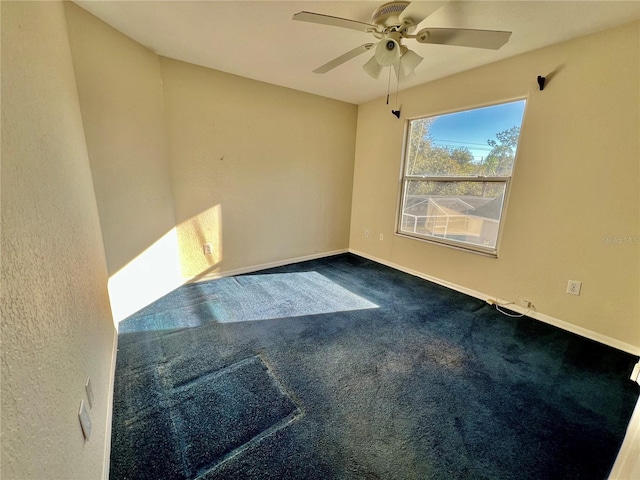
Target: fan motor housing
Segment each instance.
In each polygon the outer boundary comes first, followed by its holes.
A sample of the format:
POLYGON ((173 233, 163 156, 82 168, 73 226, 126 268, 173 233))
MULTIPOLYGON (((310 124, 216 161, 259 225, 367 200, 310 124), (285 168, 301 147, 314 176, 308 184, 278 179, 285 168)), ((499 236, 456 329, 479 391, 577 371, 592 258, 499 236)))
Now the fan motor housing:
POLYGON ((388 27, 402 25, 403 22, 399 19, 399 15, 403 12, 410 3, 409 1, 395 1, 393 2, 389 2, 384 4, 374 11, 372 18, 372 23, 384 27, 388 27))

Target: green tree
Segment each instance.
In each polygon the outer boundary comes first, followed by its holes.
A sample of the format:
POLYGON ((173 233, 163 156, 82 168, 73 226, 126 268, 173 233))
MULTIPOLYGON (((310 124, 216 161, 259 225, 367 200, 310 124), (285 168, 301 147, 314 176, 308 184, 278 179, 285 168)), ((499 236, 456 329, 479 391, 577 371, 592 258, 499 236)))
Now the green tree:
POLYGON ((408 152, 407 175, 420 175, 424 168, 423 165, 432 145, 430 133, 430 127, 433 122, 434 118, 426 118, 415 120, 410 123, 410 129, 408 152))
POLYGON ((507 130, 502 131, 496 134, 496 140, 489 139, 487 142, 492 149, 482 163, 482 174, 488 176, 499 176, 510 175, 512 171, 515 158, 516 150, 520 132, 520 127, 514 126, 507 130))
POLYGON ((411 127, 408 157, 407 174, 412 175, 438 176, 436 175, 459 176, 473 174, 474 166, 474 158, 468 148, 435 145, 429 131, 434 119, 428 118, 411 122, 411 127))
MULTIPOLYGON (((510 175, 513 166, 520 129, 516 126, 497 133, 496 138, 486 141, 492 149, 482 162, 476 162, 468 147, 458 147, 435 145, 430 132, 434 118, 427 118, 412 121, 410 125, 411 130, 409 138, 407 171, 407 175, 424 176, 464 177, 485 176, 497 176, 510 175)), ((418 196, 437 195, 461 195, 479 196, 496 195, 495 189, 502 186, 489 183, 446 181, 433 182, 419 181, 413 181, 407 193, 418 196)))

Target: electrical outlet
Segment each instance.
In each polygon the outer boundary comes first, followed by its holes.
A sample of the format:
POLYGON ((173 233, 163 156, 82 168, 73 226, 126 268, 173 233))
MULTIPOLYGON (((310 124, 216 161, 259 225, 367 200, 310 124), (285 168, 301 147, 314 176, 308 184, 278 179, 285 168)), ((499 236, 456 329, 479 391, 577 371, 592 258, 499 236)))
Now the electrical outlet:
POLYGON ((529 308, 529 309, 533 308, 533 303, 529 300, 525 299, 521 299, 520 302, 522 307, 529 308))
POLYGON ((566 293, 578 296, 580 295, 581 287, 581 281, 569 280, 567 286, 567 288, 566 293))
POLYGON ((383 241, 384 240, 384 236, 383 233, 380 233, 379 238, 380 241, 383 241))
POLYGON ((90 409, 92 409, 94 404, 94 395, 91 381, 89 377, 88 376, 85 385, 85 389, 89 406, 90 409))
POLYGON ((203 245, 203 249, 204 255, 212 255, 212 245, 211 243, 207 243, 203 245))
POLYGON ((364 234, 365 238, 369 238, 370 234, 368 229, 367 228, 364 232, 364 234))
POLYGON ((85 441, 89 441, 91 433, 92 427, 90 417, 88 411, 84 402, 84 400, 81 400, 80 406, 78 414, 79 419, 82 431, 85 438, 85 441))

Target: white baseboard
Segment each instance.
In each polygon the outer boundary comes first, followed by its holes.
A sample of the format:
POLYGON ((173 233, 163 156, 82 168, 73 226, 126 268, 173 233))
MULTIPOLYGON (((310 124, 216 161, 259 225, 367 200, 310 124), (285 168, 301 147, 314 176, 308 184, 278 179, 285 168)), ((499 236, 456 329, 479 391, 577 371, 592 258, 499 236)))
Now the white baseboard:
POLYGON ((528 309, 499 298, 459 285, 423 273, 376 257, 354 249, 342 249, 320 253, 261 264, 249 266, 233 270, 210 273, 190 279, 185 283, 196 283, 231 276, 255 272, 262 270, 326 257, 349 252, 395 269, 446 287, 451 289, 482 300, 494 299, 501 303, 508 304, 508 309, 517 313, 525 314, 530 317, 561 329, 631 354, 640 356, 640 347, 636 346, 556 318, 546 314, 528 309))
MULTIPOLYGON (((640 478, 640 399, 639 399, 627 429, 625 437, 608 480, 625 480, 633 478, 640 478)), ((634 355, 640 355, 640 348, 629 344, 538 312, 530 311, 526 308, 511 304, 507 307, 513 311, 525 314, 533 318, 565 330, 634 355)), ((493 297, 483 293, 433 277, 411 269, 375 257, 356 250, 350 249, 351 253, 376 262, 460 292, 485 301, 493 297)), ((501 299, 494 299, 501 303, 510 303, 501 299)))
MULTIPOLYGON (((557 327, 561 329, 617 349, 624 351, 633 355, 640 356, 640 347, 635 346, 607 336, 564 321, 545 314, 522 307, 515 304, 509 304, 507 308, 511 311, 524 314, 532 318, 557 327)), ((350 248, 349 252, 362 257, 395 269, 418 277, 468 295, 486 301, 489 299, 494 299, 501 303, 506 304, 510 301, 497 298, 478 291, 443 280, 367 254, 350 248)))
POLYGON ((609 480, 617 480, 640 479, 640 400, 639 398, 633 413, 622 445, 609 477, 609 480))
POLYGON ((109 480, 110 462, 112 431, 113 403, 115 380, 116 361, 118 346, 118 336, 117 331, 115 333, 112 350, 111 359, 109 385, 109 394, 107 400, 107 409, 105 433, 105 443, 103 465, 103 480, 109 480))
POLYGON ((312 260, 350 252, 348 249, 341 249, 328 252, 319 253, 267 263, 245 267, 237 269, 225 271, 208 273, 204 275, 195 277, 187 281, 186 283, 197 283, 232 276, 255 272, 267 269, 312 260))

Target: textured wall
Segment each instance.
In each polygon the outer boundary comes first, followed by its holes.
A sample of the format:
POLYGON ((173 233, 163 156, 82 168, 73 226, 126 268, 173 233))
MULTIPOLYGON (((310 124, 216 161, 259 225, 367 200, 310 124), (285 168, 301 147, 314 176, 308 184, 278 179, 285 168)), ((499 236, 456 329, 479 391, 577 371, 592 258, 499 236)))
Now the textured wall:
POLYGON ((6 479, 93 479, 102 477, 109 429, 107 422, 111 400, 112 352, 116 341, 107 294, 107 271, 68 42, 63 5, 57 2, 2 2, 2 168, 1 189, 2 301, 1 478, 6 479), (85 444, 77 416, 80 400, 85 398, 84 383, 87 376, 92 378, 96 402, 90 413, 93 424, 92 438, 85 444))
POLYGON ((69 37, 83 121, 110 277, 109 288, 115 320, 122 319, 181 284, 170 170, 166 150, 166 141, 159 57, 71 2, 65 2, 69 37))
POLYGON ((91 167, 93 175, 110 276, 114 274, 175 226, 169 167, 167 159, 159 57, 141 45, 125 36, 73 3, 65 2, 69 37, 91 167))
POLYGON ((348 247, 357 110, 356 106, 226 74, 159 57, 72 3, 66 5, 70 41, 110 276, 109 288, 115 319, 120 320, 192 277, 343 249, 348 247), (203 243, 212 243, 212 255, 203 255, 203 243))
POLYGON ((205 272, 224 271, 348 248, 357 106, 263 83, 168 59, 161 58, 169 149, 183 275, 188 278, 205 272), (214 254, 206 258, 202 253, 202 243, 212 243, 214 254))
POLYGON ((640 351, 640 222, 640 146, 638 142, 640 94, 640 28, 637 23, 518 56, 411 89, 400 94, 404 118, 438 114, 524 97, 528 99, 498 259, 478 255, 394 235, 404 129, 404 124, 393 119, 382 99, 359 106, 350 247, 355 250, 488 295, 515 301, 525 298, 531 300, 539 312, 621 342, 640 351), (578 297, 565 294, 568 279, 583 281, 582 293, 578 297), (537 75, 547 75, 550 79, 544 91, 538 91, 537 75), (607 239, 632 238, 631 242, 611 243, 607 239), (379 242, 377 232, 385 233, 385 241, 379 242), (376 233, 365 239, 364 229, 376 233))

